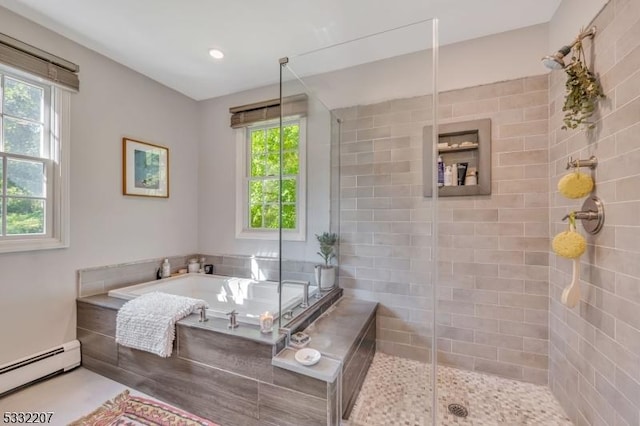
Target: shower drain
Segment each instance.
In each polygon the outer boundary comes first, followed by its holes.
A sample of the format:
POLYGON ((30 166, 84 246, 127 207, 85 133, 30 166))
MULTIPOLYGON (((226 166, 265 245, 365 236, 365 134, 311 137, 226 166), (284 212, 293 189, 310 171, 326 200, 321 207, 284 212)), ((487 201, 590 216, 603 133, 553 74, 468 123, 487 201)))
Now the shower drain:
POLYGON ((449 404, 448 407, 448 411, 455 416, 464 418, 468 416, 468 411, 466 407, 462 405, 453 403, 455 404, 449 404))

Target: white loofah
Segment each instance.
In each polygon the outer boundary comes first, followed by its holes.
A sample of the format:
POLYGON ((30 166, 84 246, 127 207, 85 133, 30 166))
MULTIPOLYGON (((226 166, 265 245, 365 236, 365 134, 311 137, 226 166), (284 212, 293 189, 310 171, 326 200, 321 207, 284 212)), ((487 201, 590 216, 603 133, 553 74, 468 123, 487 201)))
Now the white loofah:
POLYGON ((140 296, 124 304, 117 314, 116 329, 116 342, 121 345, 153 353, 163 357, 171 356, 175 334, 175 322, 203 307, 208 307, 207 303, 203 300, 156 292, 152 292, 140 296))

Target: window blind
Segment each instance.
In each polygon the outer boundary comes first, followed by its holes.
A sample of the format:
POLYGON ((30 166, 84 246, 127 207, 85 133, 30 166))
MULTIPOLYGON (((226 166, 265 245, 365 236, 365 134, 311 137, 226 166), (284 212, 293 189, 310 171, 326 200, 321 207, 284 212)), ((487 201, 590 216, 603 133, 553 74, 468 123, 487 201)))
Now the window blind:
POLYGON ((4 34, 0 33, 0 62, 6 65, 26 72, 39 77, 56 84, 76 91, 79 90, 79 79, 77 74, 79 70, 79 66, 66 60, 46 52, 33 46, 27 44, 4 34))
MULTIPOLYGON (((280 116, 280 98, 229 108, 231 114, 230 125, 233 128, 239 128, 246 127, 259 122, 278 119, 280 116)), ((307 111, 307 94, 297 94, 299 95, 288 96, 283 98, 283 117, 300 116, 305 116, 307 111)))

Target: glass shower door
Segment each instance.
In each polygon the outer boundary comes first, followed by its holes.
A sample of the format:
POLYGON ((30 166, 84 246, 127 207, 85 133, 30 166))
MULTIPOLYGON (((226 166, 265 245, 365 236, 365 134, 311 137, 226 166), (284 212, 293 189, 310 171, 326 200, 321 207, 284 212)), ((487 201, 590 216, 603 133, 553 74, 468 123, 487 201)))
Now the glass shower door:
MULTIPOLYGON (((425 173, 431 178, 436 168, 424 167, 425 150, 434 155, 435 145, 425 145, 425 131, 432 136, 437 130, 436 112, 437 26, 432 19, 343 42, 281 60, 281 233, 280 246, 282 287, 289 281, 309 281, 311 290, 324 294, 339 286, 345 297, 378 303, 375 357, 358 361, 368 366, 355 386, 362 388, 353 400, 343 396, 342 416, 355 425, 435 424, 434 349, 435 288, 433 281, 439 266, 435 263, 437 183, 434 179, 422 179, 425 173), (299 150, 301 177, 294 181, 291 174, 292 142, 287 139, 292 132, 299 132, 305 151, 299 150), (306 230, 296 234, 291 216, 294 185, 297 207, 304 196, 304 207, 295 210, 299 225, 303 219, 306 230), (425 197, 425 185, 430 186, 436 197, 425 197)), ((343 383, 345 390, 354 385, 343 383)))

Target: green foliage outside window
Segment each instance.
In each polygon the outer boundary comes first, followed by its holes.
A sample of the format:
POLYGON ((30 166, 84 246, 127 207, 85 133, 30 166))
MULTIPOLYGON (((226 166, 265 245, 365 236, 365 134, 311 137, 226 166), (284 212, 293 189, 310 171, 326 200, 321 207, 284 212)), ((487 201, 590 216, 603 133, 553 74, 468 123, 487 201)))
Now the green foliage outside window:
POLYGON ((279 126, 274 127, 254 129, 250 131, 250 166, 249 189, 249 227, 253 229, 277 229, 279 225, 279 194, 281 188, 282 216, 282 229, 295 229, 297 224, 297 190, 299 167, 299 124, 292 124, 283 127, 282 176, 282 189, 279 182, 280 166, 280 151, 279 126))
MULTIPOLYGON (((0 218, 6 221, 6 235, 45 233, 45 203, 43 163, 39 161, 27 161, 7 158, 5 170, 0 162, 0 194, 6 201, 6 211, 2 211, 2 203, 0 203, 0 218), (4 179, 6 179, 6 194, 4 190, 4 179)), ((44 107, 44 90, 40 87, 28 84, 19 80, 5 77, 2 101, 2 143, 0 147, 0 161, 2 158, 1 152, 23 155, 38 158, 42 157, 44 127, 43 123, 44 107)))

